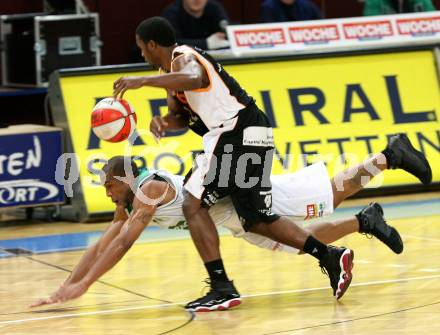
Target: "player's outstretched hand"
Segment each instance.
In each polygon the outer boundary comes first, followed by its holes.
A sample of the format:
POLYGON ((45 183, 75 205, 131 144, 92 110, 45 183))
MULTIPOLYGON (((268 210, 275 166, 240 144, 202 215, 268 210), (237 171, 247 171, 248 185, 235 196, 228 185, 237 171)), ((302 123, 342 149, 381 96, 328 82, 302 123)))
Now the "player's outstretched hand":
POLYGON ((122 99, 125 92, 130 89, 137 89, 143 86, 143 77, 129 76, 131 77, 122 77, 115 81, 113 87, 113 95, 115 99, 119 97, 120 98, 122 99))
POLYGON ((156 116, 151 119, 150 124, 150 131, 155 137, 158 140, 163 136, 165 135, 165 131, 168 125, 168 121, 167 123, 163 118, 159 116, 156 116))
POLYGON ((32 308, 41 306, 55 303, 57 302, 52 297, 40 299, 37 301, 28 306, 32 308))
POLYGON ((40 306, 63 302, 80 297, 87 292, 88 287, 81 282, 76 282, 78 283, 69 284, 61 286, 58 291, 51 295, 49 298, 41 299, 30 305, 30 307, 38 307, 40 306))
POLYGON ((61 290, 62 290, 63 286, 61 286, 58 290, 49 297, 40 299, 37 301, 31 304, 29 307, 34 308, 32 307, 37 307, 45 305, 52 304, 56 303, 58 300, 58 295, 61 290))

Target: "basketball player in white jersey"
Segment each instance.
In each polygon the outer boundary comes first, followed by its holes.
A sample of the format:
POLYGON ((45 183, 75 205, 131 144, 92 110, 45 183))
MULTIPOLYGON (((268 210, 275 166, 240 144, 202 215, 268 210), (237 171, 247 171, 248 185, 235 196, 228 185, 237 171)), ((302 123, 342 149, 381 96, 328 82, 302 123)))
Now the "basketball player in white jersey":
MULTIPOLYGON (((192 238, 210 276, 211 290, 207 295, 185 305, 188 310, 227 308, 233 307, 239 300, 239 294, 227 276, 220 255, 218 234, 208 209, 226 194, 230 196, 245 230, 268 237, 278 242, 296 248, 317 258, 330 277, 330 283, 337 299, 342 297, 352 280, 353 250, 325 245, 300 226, 272 212, 271 186, 269 178, 273 154, 273 142, 272 129, 265 114, 259 110, 254 101, 224 69, 207 54, 200 49, 176 45, 172 26, 164 18, 154 17, 142 22, 137 28, 136 41, 146 61, 166 73, 155 76, 121 78, 114 83, 114 96, 122 96, 126 90, 148 86, 166 88, 170 107, 177 99, 188 104, 190 108, 203 122, 209 131, 203 135, 204 154, 198 157, 196 166, 188 175, 184 187, 186 191, 183 210, 192 238)), ((402 161, 403 154, 396 159, 392 150, 385 150, 376 162, 383 169, 387 168, 387 162, 400 161, 400 167, 412 169, 428 183, 431 179, 426 160, 414 155, 415 160, 402 161)), ((179 128, 179 118, 171 113, 167 117, 154 119, 151 128, 153 132, 160 136, 166 122, 171 127, 179 128)), ((367 176, 373 175, 366 170, 367 176)))
MULTIPOLYGON (((106 194, 117 205, 113 221, 98 241, 87 250, 71 274, 58 291, 48 298, 39 300, 33 306, 62 302, 81 296, 103 274, 112 268, 125 254, 134 243, 147 225, 151 224, 166 229, 188 229, 182 210, 183 201, 183 177, 159 170, 151 171, 144 169, 139 170, 129 157, 115 156, 109 160, 103 168, 103 183, 106 189, 106 194), (156 204, 147 204, 144 197, 153 200, 156 204), (139 206, 147 209, 140 216, 139 206), (126 173, 128 165, 131 172, 126 173)), ((290 174, 271 176, 273 188, 274 212, 280 215, 291 216, 305 220, 328 215, 348 196, 360 190, 363 186, 355 175, 346 180, 346 193, 338 192, 334 186, 342 175, 348 175, 346 170, 331 180, 323 163, 319 162, 290 174)), ((403 252, 403 243, 397 230, 386 223, 383 217, 383 210, 379 204, 373 203, 364 208, 355 216, 333 222, 314 222, 305 229, 321 240, 329 243, 356 232, 375 236, 397 254, 403 252)), ((249 232, 245 232, 232 203, 230 197, 225 197, 209 210, 217 226, 228 228, 234 236, 243 238, 250 243, 266 249, 296 253, 300 251, 266 237, 249 232)), ((221 309, 217 307, 210 308, 204 307, 194 311, 203 311, 221 309)), ((241 302, 238 297, 235 302, 241 302)))

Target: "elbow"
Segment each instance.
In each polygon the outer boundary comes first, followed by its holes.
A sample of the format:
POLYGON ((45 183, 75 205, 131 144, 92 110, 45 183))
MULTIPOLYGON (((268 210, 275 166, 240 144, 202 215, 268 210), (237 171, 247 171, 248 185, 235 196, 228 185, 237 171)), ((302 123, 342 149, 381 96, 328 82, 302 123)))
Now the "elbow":
POLYGON ((134 241, 130 239, 124 239, 122 242, 120 247, 121 247, 124 253, 128 251, 133 245, 135 241, 134 241))
POLYGON ((99 242, 92 247, 91 254, 95 258, 99 257, 104 253, 105 249, 104 245, 103 247, 99 242))
POLYGON ((194 89, 198 89, 203 88, 203 84, 204 85, 202 77, 197 75, 194 75, 192 79, 192 81, 195 87, 194 88, 194 89))
POLYGON ((122 238, 118 238, 116 246, 116 250, 114 250, 115 253, 119 253, 124 254, 131 248, 134 243, 134 241, 129 238, 125 237, 120 237, 122 238))
POLYGON ((186 83, 187 83, 187 87, 184 88, 184 90, 191 90, 203 88, 204 82, 203 84, 203 79, 199 74, 189 73, 188 72, 186 83))

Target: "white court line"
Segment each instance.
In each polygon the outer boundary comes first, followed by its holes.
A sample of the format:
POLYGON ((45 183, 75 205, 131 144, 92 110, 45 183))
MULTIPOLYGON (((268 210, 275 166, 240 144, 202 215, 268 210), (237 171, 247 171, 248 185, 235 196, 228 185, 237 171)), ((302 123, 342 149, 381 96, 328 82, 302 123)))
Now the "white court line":
POLYGON ((181 303, 166 303, 168 304, 163 304, 144 306, 130 307, 117 309, 97 311, 93 312, 85 312, 73 314, 69 314, 49 316, 43 317, 24 319, 18 320, 0 321, 0 325, 5 324, 25 323, 25 322, 45 320, 61 318, 75 317, 88 315, 107 314, 118 312, 135 310, 166 307, 171 306, 178 305, 181 303))
MULTIPOLYGON (((154 305, 131 307, 108 310, 104 310, 91 312, 86 312, 71 314, 57 315, 33 318, 14 320, 0 321, 0 325, 24 323, 34 321, 38 321, 62 318, 77 317, 89 315, 108 314, 119 312, 137 310, 167 307, 187 304, 185 301, 180 303, 170 303, 154 305)), ((374 281, 352 284, 351 287, 366 286, 382 284, 413 281, 428 279, 435 279, 440 278, 440 275, 431 275, 429 276, 425 276, 397 279, 374 281)), ((328 285, 327 287, 320 287, 304 289, 291 290, 245 295, 241 296, 244 298, 248 298, 264 296, 277 295, 295 293, 316 291, 329 289, 328 285)))

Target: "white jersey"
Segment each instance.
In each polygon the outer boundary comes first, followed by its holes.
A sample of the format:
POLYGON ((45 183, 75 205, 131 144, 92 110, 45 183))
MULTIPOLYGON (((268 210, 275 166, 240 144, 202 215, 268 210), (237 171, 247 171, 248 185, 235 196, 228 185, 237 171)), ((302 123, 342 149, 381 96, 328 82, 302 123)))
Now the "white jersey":
MULTIPOLYGON (((175 191, 175 195, 173 199, 167 203, 158 206, 152 220, 152 224, 168 229, 188 229, 188 227, 182 209, 184 196, 183 195, 183 184, 184 176, 173 175, 163 170, 149 170, 148 174, 140 175, 138 182, 138 188, 148 181, 154 179, 155 174, 156 175, 166 180, 175 191)), ((214 210, 210 208, 210 213, 214 221, 218 225, 222 225, 233 218, 233 215, 236 215, 235 211, 229 198, 224 198, 217 203, 214 210)))
POLYGON ((157 225, 163 228, 182 229, 187 229, 187 225, 182 211, 183 199, 183 176, 173 175, 164 170, 148 170, 141 173, 137 178, 136 184, 138 189, 147 182, 154 179, 155 175, 164 179, 175 191, 175 195, 173 199, 167 203, 159 206, 158 207, 152 220, 153 225, 157 225))
MULTIPOLYGON (((200 64, 203 66, 209 78, 209 87, 186 91, 183 92, 186 100, 192 111, 198 115, 209 130, 219 127, 226 121, 235 118, 240 110, 244 109, 253 100, 223 68, 220 64, 216 62, 206 53, 202 50, 184 45, 176 47, 173 51, 173 60, 171 66, 171 71, 173 71, 173 64, 174 60, 186 54, 191 54, 195 56, 200 64)), ((181 100, 181 97, 177 93, 177 97, 181 100)))
MULTIPOLYGON (((324 163, 320 162, 304 168, 294 173, 271 176, 273 203, 272 211, 279 215, 305 219, 309 219, 328 215, 333 212, 333 193, 329 177, 324 163)), ((140 176, 138 183, 139 187, 156 175, 166 180, 176 192, 174 199, 169 202, 158 207, 151 222, 163 228, 174 229, 189 229, 182 211, 183 199, 183 177, 174 175, 162 170, 148 171, 148 175, 140 176)), ((209 212, 216 225, 226 227, 236 236, 241 236, 252 233, 246 233, 243 228, 230 198, 226 196, 210 208, 209 212)))

